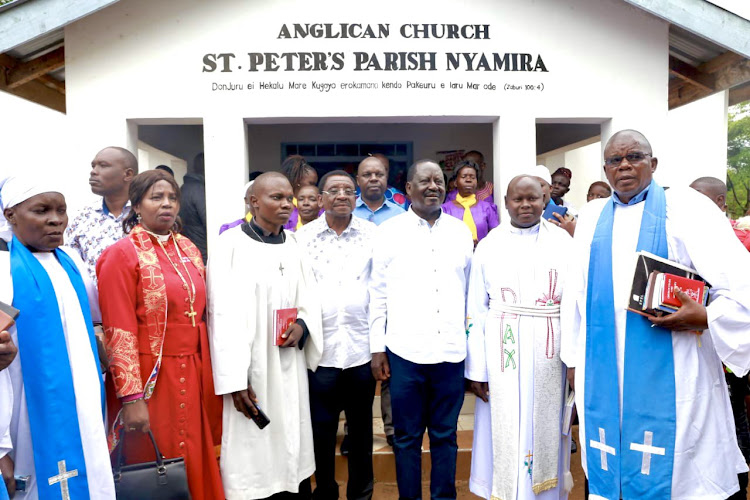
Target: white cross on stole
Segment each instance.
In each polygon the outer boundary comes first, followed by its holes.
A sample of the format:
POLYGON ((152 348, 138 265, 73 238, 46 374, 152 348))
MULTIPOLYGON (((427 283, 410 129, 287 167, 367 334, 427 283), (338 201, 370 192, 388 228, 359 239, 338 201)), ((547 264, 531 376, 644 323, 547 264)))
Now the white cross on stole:
POLYGON ((665 455, 666 450, 664 448, 652 446, 653 438, 653 432, 649 431, 644 431, 644 443, 631 443, 629 449, 643 453, 642 460, 641 474, 648 475, 650 474, 651 455, 665 455))
POLYGON ((58 470, 59 474, 48 479, 49 486, 59 483, 61 488, 62 500, 70 500, 70 496, 68 484, 68 480, 78 476, 78 470, 66 471, 66 464, 65 460, 58 461, 58 470))
POLYGON ((599 428, 599 442, 590 439, 590 447, 594 449, 600 450, 601 458, 601 467, 603 471, 608 471, 607 459, 607 454, 616 455, 615 449, 613 447, 606 445, 606 437, 604 428, 599 428))

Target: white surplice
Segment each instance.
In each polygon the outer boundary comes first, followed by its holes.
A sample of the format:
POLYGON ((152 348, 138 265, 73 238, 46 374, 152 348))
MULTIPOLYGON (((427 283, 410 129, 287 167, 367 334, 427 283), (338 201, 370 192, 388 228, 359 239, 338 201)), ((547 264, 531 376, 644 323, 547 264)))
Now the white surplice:
POLYGON ((316 369, 323 348, 320 305, 316 296, 315 278, 310 267, 304 263, 293 233, 286 231, 286 241, 281 244, 266 244, 250 239, 239 225, 221 234, 209 260, 207 278, 209 325, 211 355, 216 393, 224 396, 221 471, 227 500, 245 500, 265 498, 282 491, 297 492, 300 482, 313 474, 315 467, 309 400, 307 368, 316 369), (304 319, 310 333, 304 348, 281 348, 273 345, 273 310, 298 307, 298 318, 304 319), (247 388, 249 380, 261 406, 271 423, 262 430, 235 409, 231 393, 247 388))
POLYGON ((5 369, 0 372, 0 459, 12 451, 12 441, 10 431, 10 427, 13 409, 13 397, 12 386, 9 369, 5 369))
MULTIPOLYGON (((88 478, 89 493, 92 499, 115 499, 113 479, 108 450, 99 382, 97 376, 101 377, 90 343, 87 330, 76 292, 65 271, 52 252, 35 252, 35 256, 47 272, 53 285, 62 321, 71 369, 79 422, 79 427, 88 478)), ((36 477, 21 363, 21 350, 8 369, 13 387, 13 412, 10 429, 13 446, 11 456, 15 463, 15 476, 31 476, 26 492, 16 492, 15 499, 34 500, 38 498, 37 481, 45 481, 49 479, 36 477)), ((61 247, 72 260, 80 271, 87 291, 92 318, 95 322, 100 320, 97 291, 76 251, 61 247)), ((13 286, 10 271, 10 252, 0 252, 0 301, 12 304, 13 286)), ((14 326, 10 331, 14 341, 18 347, 17 331, 14 326)), ((60 422, 62 427, 69 422, 60 422)))
MULTIPOLYGON (((565 371, 558 357, 561 331, 559 318, 550 318, 552 329, 546 329, 547 320, 524 315, 519 318, 517 331, 513 332, 515 344, 503 345, 502 303, 522 305, 546 305, 549 300, 558 302, 563 291, 567 267, 571 256, 572 240, 564 230, 543 221, 532 228, 522 229, 504 223, 479 243, 473 260, 467 303, 469 330, 466 378, 476 381, 490 381, 490 404, 476 399, 474 435, 470 488, 473 493, 488 499, 493 497, 493 478, 506 484, 506 491, 515 491, 515 495, 502 500, 523 499, 553 499, 568 498, 563 486, 570 440, 565 440, 560 432, 565 382, 565 371), (548 423, 555 428, 552 433, 560 439, 558 455, 557 485, 536 495, 532 488, 535 406, 552 404, 559 409, 555 419, 548 423), (558 374, 556 378, 560 388, 559 399, 553 403, 549 401, 534 401, 535 376, 540 368, 535 369, 535 350, 541 349, 541 357, 546 359, 548 349, 558 374), (517 366, 518 383, 493 388, 493 381, 499 378, 502 364, 509 373, 517 366), (496 446, 518 447, 516 455, 498 465, 497 453, 493 453, 493 433, 496 446), (502 421, 502 407, 511 409, 508 413, 513 424, 502 421), (517 439, 517 443, 501 444, 509 439, 517 439), (501 353, 506 347, 511 353, 510 357, 501 353)), ((554 443, 544 442, 543 447, 555 449, 554 443)))
MULTIPOLYGON (((735 236, 725 215, 705 196, 689 188, 672 188, 666 192, 666 228, 669 259, 693 268, 713 286, 707 311, 709 328, 700 337, 692 333, 672 332, 676 401, 676 436, 672 485, 672 499, 723 499, 738 491, 737 474, 748 470, 737 443, 722 362, 738 376, 744 376, 750 369, 750 255, 735 236)), ((563 302, 562 320, 572 325, 572 335, 563 338, 562 357, 568 366, 576 368, 576 405, 578 409, 581 458, 586 471, 586 452, 584 399, 587 281, 591 241, 602 209, 611 199, 592 200, 580 211, 575 237, 576 257, 563 302)), ((624 373, 626 310, 636 262, 636 249, 644 206, 644 202, 628 206, 615 205, 612 257, 615 307, 615 327, 620 403, 623 395, 622 381, 624 373)))

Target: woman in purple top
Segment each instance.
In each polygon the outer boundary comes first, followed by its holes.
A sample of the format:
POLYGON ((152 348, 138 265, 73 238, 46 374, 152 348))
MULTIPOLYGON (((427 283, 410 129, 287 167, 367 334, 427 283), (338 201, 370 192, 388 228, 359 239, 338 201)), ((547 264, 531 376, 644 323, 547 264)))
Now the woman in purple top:
POLYGON ((457 192, 454 199, 448 200, 441 206, 444 212, 463 221, 471 231, 475 245, 487 235, 489 231, 499 225, 497 206, 488 199, 477 201, 476 192, 479 167, 475 162, 465 160, 458 164, 455 171, 457 192))
POLYGON ((318 177, 316 169, 306 162, 305 158, 299 155, 291 155, 284 160, 281 166, 281 173, 285 175, 292 186, 295 197, 294 202, 295 207, 292 212, 289 220, 284 227, 285 230, 295 231, 303 225, 297 206, 297 194, 302 187, 307 186, 316 186, 318 182, 318 177))

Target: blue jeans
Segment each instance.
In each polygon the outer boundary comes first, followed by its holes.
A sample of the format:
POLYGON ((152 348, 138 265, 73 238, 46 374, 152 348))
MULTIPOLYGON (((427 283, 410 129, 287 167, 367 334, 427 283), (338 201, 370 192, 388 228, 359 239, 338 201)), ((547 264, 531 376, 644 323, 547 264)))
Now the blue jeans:
POLYGON ((394 431, 394 447, 399 495, 401 499, 421 499, 421 448, 424 431, 428 431, 432 464, 430 490, 432 500, 456 498, 455 482, 457 451, 457 422, 464 396, 464 362, 454 363, 447 362, 423 365, 410 362, 389 351, 387 353, 391 371, 390 381, 394 431))

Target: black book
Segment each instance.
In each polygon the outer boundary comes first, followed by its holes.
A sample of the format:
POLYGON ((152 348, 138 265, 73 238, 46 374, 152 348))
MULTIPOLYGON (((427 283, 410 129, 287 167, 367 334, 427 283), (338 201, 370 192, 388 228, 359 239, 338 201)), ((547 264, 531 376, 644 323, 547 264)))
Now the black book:
POLYGON ((645 251, 641 251, 637 253, 637 263, 635 269, 632 286, 627 309, 638 314, 649 316, 671 314, 662 310, 657 311, 648 309, 649 277, 655 272, 672 274, 683 277, 698 280, 706 283, 707 291, 711 285, 697 273, 697 271, 681 264, 665 259, 645 251))

